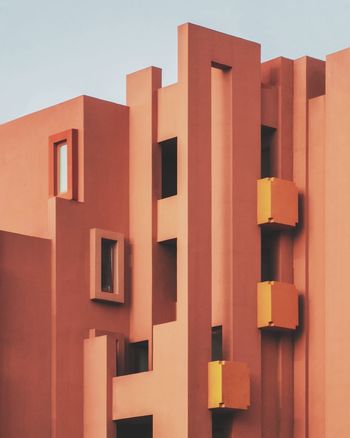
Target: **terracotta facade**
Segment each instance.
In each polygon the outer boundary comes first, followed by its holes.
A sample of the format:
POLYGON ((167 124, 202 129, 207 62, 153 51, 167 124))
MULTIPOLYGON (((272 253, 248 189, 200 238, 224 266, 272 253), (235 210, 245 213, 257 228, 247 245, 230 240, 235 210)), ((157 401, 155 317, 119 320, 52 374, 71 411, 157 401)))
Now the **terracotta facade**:
POLYGON ((127 76, 127 106, 83 96, 0 125, 0 231, 0 437, 13 438, 211 438, 347 438, 349 431, 350 366, 348 308, 350 304, 347 277, 350 248, 350 233, 346 218, 350 203, 350 152, 349 93, 350 49, 327 56, 326 62, 307 57, 294 60, 278 58, 261 64, 259 44, 186 23, 178 28, 178 83, 162 87, 161 70, 153 66, 127 76))

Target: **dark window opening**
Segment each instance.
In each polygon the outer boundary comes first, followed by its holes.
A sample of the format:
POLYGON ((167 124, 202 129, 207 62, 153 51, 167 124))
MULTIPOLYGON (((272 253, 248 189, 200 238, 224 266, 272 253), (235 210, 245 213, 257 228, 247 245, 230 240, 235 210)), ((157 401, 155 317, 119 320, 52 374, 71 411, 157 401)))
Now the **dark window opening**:
POLYGON ((113 240, 101 238, 101 290, 104 292, 114 292, 114 279, 115 271, 114 273, 115 259, 115 249, 117 242, 113 240))
POLYGON ((261 177, 263 178, 275 176, 273 174, 274 165, 273 164, 273 150, 275 139, 276 129, 269 127, 265 126, 261 126, 261 177))
POLYGON ((217 327, 212 327, 212 361, 224 360, 223 359, 223 355, 222 334, 222 326, 215 326, 217 327))
POLYGON ((161 190, 162 191, 161 196, 163 198, 173 196, 177 194, 177 138, 173 138, 168 140, 167 140, 160 143, 161 151, 161 181, 162 185, 161 190))
POLYGON ((277 241, 278 235, 275 233, 262 231, 261 234, 261 281, 272 281, 276 280, 277 251, 277 241))
POLYGON ((157 292, 153 297, 153 324, 160 324, 176 320, 177 285, 177 239, 171 239, 166 241, 162 242, 157 245, 157 260, 154 271, 154 280, 157 292))
POLYGON ((116 426, 117 438, 152 438, 153 432, 153 420, 152 416, 145 416, 143 417, 139 417, 127 419, 120 420, 116 421, 116 426))
POLYGON ((231 435, 232 417, 230 414, 226 413, 220 413, 212 412, 212 438, 229 438, 231 435))
POLYGON ((135 343, 130 343, 128 347, 128 354, 129 358, 128 363, 128 374, 132 374, 137 373, 148 371, 149 368, 148 363, 148 354, 149 352, 148 341, 142 341, 135 343))

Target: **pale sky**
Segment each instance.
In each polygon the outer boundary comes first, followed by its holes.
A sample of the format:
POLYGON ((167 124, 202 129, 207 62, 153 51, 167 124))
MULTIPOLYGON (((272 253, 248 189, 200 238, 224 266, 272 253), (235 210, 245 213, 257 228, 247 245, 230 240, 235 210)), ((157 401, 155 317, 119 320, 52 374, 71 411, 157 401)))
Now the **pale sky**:
POLYGON ((262 45, 262 59, 266 60, 280 55, 294 59, 306 55, 323 59, 328 54, 350 46, 350 0, 264 0, 180 0, 174 1, 155 0, 0 0, 0 123, 83 94, 125 104, 125 75, 153 64, 163 69, 163 85, 176 81, 177 55, 177 26, 187 21, 258 42, 262 45))

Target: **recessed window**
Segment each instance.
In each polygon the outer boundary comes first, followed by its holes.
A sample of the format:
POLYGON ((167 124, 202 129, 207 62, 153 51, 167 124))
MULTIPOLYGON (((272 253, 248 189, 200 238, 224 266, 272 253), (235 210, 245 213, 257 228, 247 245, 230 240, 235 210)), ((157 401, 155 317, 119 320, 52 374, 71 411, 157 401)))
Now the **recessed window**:
POLYGON ((130 343, 128 347, 128 374, 132 374, 137 373, 148 371, 149 367, 148 362, 148 356, 149 352, 148 341, 140 341, 142 342, 130 343))
POLYGON ((77 129, 71 129, 49 137, 49 195, 65 198, 65 199, 76 200, 78 195, 77 191, 78 187, 77 172, 77 129))
POLYGON ((177 193, 177 138, 174 138, 167 140, 160 143, 161 151, 161 180, 162 184, 161 191, 161 198, 164 198, 176 195, 177 193))
POLYGON ((101 290, 104 292, 108 292, 113 293, 114 289, 114 278, 117 273, 115 271, 115 259, 117 255, 116 249, 117 241, 112 240, 103 238, 101 240, 101 290))
POLYGON ((68 160, 67 145, 64 141, 64 143, 60 144, 57 146, 58 152, 58 169, 57 173, 58 177, 58 190, 59 194, 62 194, 67 193, 68 189, 68 160))
POLYGON ((92 300, 109 301, 120 303, 124 303, 124 238, 122 234, 110 231, 98 229, 91 229, 90 234, 90 296, 92 300))

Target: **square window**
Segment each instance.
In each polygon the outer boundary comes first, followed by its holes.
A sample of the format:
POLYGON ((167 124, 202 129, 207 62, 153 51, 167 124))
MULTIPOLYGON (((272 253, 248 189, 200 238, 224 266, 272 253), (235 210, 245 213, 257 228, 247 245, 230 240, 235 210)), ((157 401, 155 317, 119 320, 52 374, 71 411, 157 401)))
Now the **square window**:
POLYGON ((124 236, 120 233, 104 230, 94 228, 90 230, 90 297, 92 300, 107 301, 118 303, 124 303, 124 236))
POLYGON ((49 137, 49 196, 55 196, 71 200, 77 200, 77 129, 71 129, 49 137))

